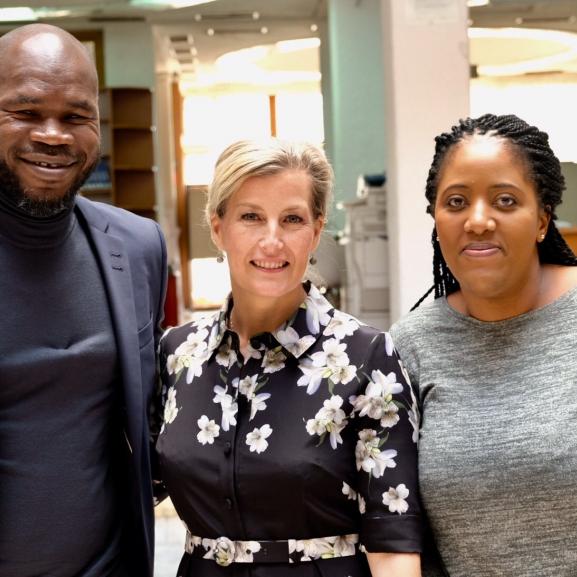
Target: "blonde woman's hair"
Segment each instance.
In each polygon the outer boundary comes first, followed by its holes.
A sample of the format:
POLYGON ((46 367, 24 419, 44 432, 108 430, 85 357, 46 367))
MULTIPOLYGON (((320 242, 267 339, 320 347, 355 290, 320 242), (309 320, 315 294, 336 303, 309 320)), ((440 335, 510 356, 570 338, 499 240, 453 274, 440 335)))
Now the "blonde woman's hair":
POLYGON ((233 143, 223 151, 216 162, 214 177, 209 187, 205 214, 208 224, 213 215, 224 216, 228 200, 242 185, 249 177, 273 175, 288 170, 303 170, 309 175, 311 183, 311 207, 314 218, 326 218, 332 198, 334 174, 324 152, 318 147, 309 143, 292 142, 274 138, 266 140, 244 140, 233 143))

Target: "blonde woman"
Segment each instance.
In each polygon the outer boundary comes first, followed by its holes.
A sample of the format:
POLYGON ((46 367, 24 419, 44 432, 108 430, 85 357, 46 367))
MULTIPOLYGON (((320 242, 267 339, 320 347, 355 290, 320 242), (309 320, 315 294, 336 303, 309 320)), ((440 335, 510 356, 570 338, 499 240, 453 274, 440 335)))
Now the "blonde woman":
POLYGON ((209 193, 207 215, 215 245, 228 260, 233 291, 220 312, 168 332, 163 339, 160 353, 163 381, 161 421, 157 447, 163 482, 188 530, 186 550, 177 574, 183 577, 318 577, 414 577, 420 575, 421 524, 417 490, 415 401, 389 336, 333 308, 316 287, 302 279, 321 236, 332 191, 332 171, 322 151, 315 147, 273 140, 262 143, 243 140, 222 152, 209 193))

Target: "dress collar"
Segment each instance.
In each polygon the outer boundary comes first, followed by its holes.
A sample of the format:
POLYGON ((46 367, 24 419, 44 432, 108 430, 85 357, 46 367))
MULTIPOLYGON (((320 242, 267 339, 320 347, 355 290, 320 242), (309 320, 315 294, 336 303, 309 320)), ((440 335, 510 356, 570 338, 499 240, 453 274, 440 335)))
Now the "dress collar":
MULTIPOLYGON (((321 293, 318 288, 307 281, 303 286, 307 295, 293 316, 282 324, 271 333, 264 333, 251 339, 251 344, 261 336, 269 334, 291 355, 298 359, 317 341, 325 327, 329 324, 334 314, 334 308, 330 303, 321 293)), ((206 340, 208 357, 212 355, 215 350, 219 348, 225 336, 231 332, 227 321, 233 305, 232 294, 229 295, 223 305, 216 315, 193 322, 199 330, 206 327, 208 335, 206 340)))

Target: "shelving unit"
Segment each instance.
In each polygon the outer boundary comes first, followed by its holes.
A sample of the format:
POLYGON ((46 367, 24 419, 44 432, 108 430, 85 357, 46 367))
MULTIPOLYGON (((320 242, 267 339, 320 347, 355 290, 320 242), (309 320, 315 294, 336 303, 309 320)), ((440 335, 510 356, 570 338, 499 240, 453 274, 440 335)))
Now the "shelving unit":
POLYGON ((152 121, 152 94, 150 90, 141 88, 112 88, 102 90, 100 94, 101 149, 102 155, 100 164, 82 190, 82 194, 95 200, 104 201, 151 218, 155 217, 155 202, 156 197, 154 153, 153 141, 155 128, 152 121))

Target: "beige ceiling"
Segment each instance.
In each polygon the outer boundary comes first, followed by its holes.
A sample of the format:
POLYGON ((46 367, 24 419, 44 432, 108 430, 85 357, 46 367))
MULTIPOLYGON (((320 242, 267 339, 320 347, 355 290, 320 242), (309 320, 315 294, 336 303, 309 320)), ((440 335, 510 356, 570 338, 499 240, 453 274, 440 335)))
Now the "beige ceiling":
MULTIPOLYGON (((26 0, 26 5, 32 7, 46 7, 71 11, 69 17, 48 20, 72 29, 77 24, 130 21, 148 22, 154 26, 160 41, 161 58, 181 61, 182 69, 192 71, 193 61, 209 64, 224 53, 260 44, 273 44, 280 40, 307 37, 315 34, 311 29, 312 25, 322 25, 326 17, 326 5, 329 0, 219 0, 189 8, 173 9, 148 9, 132 7, 129 0, 26 0)), ((488 6, 470 9, 471 25, 475 27, 510 27, 549 28, 577 33, 577 0, 492 0, 488 6)), ((473 64, 499 64, 549 55, 560 47, 553 41, 540 41, 490 40, 484 39, 471 41, 471 59, 473 64)), ((12 7, 19 4, 18 0, 0 0, 0 7, 12 7)), ((362 2, 367 0, 331 0, 342 2, 362 2)))

